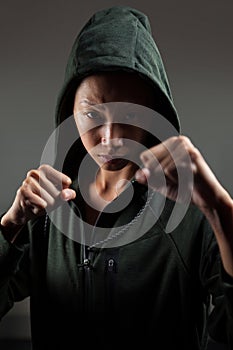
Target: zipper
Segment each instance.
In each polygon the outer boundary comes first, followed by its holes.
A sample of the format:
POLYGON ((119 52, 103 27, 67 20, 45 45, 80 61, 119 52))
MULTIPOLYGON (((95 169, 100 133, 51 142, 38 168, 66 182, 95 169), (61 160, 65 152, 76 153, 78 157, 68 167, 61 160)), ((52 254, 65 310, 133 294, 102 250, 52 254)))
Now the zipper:
MULTIPOLYGON (((94 268, 93 264, 96 253, 97 254, 96 250, 91 247, 86 246, 85 241, 85 237, 84 226, 82 226, 82 230, 81 234, 82 238, 80 255, 81 261, 78 265, 79 272, 82 282, 83 293, 82 297, 83 303, 83 311, 88 314, 93 313, 95 307, 94 305, 95 295, 94 297, 95 290, 94 292, 93 272, 94 268)), ((117 262, 118 250, 107 249, 105 254, 105 267, 104 272, 105 276, 105 282, 104 299, 105 308, 107 312, 113 310, 116 280, 117 270, 117 262), (111 253, 108 251, 112 251, 112 255, 108 255, 111 253)), ((92 232, 92 237, 94 237, 96 225, 100 218, 102 213, 100 212, 97 218, 96 223, 93 227, 92 232)), ((80 211, 77 207, 81 220, 82 216, 80 211)))
POLYGON ((80 228, 81 230, 80 254, 80 263, 77 264, 78 270, 78 274, 79 284, 80 288, 79 291, 81 295, 81 303, 82 307, 81 308, 83 312, 87 315, 93 311, 93 278, 92 273, 93 275, 93 268, 94 252, 86 246, 84 226, 82 221, 83 219, 81 212, 77 206, 75 206, 81 220, 82 224, 80 228))
POLYGON ((114 256, 107 257, 106 261, 105 262, 105 304, 106 312, 111 312, 114 310, 115 300, 116 291, 117 273, 117 257, 115 253, 114 256))
POLYGON ((88 314, 92 313, 93 311, 93 302, 94 298, 93 291, 93 264, 94 252, 89 250, 84 246, 80 246, 83 253, 82 256, 82 261, 78 266, 79 272, 82 276, 82 282, 83 294, 82 298, 83 300, 83 311, 88 314), (85 249, 85 254, 84 252, 85 249))

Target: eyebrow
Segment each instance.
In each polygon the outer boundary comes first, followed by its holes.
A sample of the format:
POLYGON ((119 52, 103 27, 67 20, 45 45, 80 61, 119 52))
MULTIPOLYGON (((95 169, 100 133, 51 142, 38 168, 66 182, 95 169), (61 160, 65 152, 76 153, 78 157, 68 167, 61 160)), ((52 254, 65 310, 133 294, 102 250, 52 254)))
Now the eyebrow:
POLYGON ((87 104, 92 106, 98 104, 95 102, 93 102, 87 99, 82 99, 80 102, 80 104, 87 104))

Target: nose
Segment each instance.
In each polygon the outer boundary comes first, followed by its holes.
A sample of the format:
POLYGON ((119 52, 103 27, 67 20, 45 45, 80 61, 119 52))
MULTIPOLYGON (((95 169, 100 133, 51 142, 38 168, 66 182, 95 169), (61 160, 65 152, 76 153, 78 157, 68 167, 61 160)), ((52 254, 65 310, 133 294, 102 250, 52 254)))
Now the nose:
POLYGON ((105 146, 118 147, 124 146, 123 145, 123 138, 121 137, 121 133, 119 129, 119 126, 115 123, 106 123, 103 128, 103 133, 101 139, 101 144, 105 146))

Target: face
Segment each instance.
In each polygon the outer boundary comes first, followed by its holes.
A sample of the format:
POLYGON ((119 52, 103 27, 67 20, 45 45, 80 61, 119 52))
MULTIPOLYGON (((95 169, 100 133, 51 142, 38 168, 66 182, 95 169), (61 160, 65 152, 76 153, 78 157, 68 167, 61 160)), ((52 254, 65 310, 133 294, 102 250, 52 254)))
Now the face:
POLYGON ((74 104, 74 111, 75 121, 83 144, 87 151, 99 166, 106 170, 112 171, 121 169, 126 167, 130 167, 133 163, 138 161, 140 150, 142 151, 142 144, 145 144, 148 136, 145 130, 138 126, 138 121, 142 122, 142 116, 138 111, 137 105, 153 108, 155 96, 153 89, 149 86, 147 82, 134 73, 116 72, 92 75, 84 79, 79 86, 76 92, 74 104))

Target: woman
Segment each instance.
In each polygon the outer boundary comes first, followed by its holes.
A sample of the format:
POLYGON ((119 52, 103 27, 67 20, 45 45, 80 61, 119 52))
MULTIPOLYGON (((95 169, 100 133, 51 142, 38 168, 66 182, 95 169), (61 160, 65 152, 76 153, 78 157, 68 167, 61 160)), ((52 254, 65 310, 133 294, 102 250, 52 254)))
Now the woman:
POLYGON ((64 85, 58 98, 56 114, 56 158, 53 164, 43 164, 38 169, 30 170, 18 191, 11 207, 1 218, 1 316, 5 315, 17 300, 30 296, 31 306, 31 325, 33 349, 62 348, 80 344, 86 348, 98 347, 114 349, 120 346, 140 347, 153 346, 161 350, 170 346, 174 349, 203 349, 209 337, 232 346, 233 326, 233 200, 217 180, 200 153, 186 136, 180 135, 179 121, 160 54, 152 37, 148 19, 143 13, 128 7, 114 7, 96 13, 81 30, 73 46, 68 62, 64 85), (178 202, 183 210, 180 217, 175 210, 178 202), (175 212, 175 223, 168 225, 175 212))

